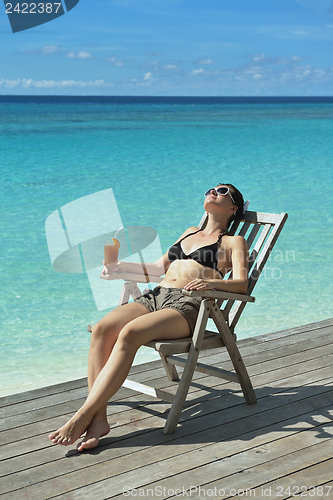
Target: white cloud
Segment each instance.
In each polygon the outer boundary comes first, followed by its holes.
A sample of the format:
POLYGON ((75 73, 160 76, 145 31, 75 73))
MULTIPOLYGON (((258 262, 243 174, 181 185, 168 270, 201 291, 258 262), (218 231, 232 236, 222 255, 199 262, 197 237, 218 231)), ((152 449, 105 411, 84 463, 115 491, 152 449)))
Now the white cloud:
POLYGON ((22 78, 24 79, 8 80, 4 79, 0 80, 0 87, 11 88, 21 88, 25 89, 30 88, 59 89, 69 87, 90 87, 109 86, 112 84, 105 83, 104 80, 86 81, 64 80, 59 81, 49 80, 37 80, 22 78))
POLYGON ((80 51, 76 53, 73 51, 72 51, 67 54, 67 58, 84 59, 91 59, 92 57, 92 55, 88 52, 84 51, 80 51))
POLYGON ((205 71, 204 69, 200 68, 201 69, 193 70, 194 71, 190 72, 190 75, 194 75, 193 76, 204 73, 205 71))
POLYGON ((126 63, 123 60, 119 59, 115 56, 110 57, 112 58, 107 58, 106 61, 111 63, 114 66, 119 67, 124 65, 126 63))
POLYGON ((57 53, 61 52, 60 46, 56 45, 45 45, 38 49, 34 50, 28 49, 23 51, 18 53, 29 54, 47 56, 56 54, 57 53))
POLYGON ((210 59, 206 58, 202 58, 194 62, 194 64, 201 65, 207 65, 216 64, 216 62, 210 59))
POLYGON ((57 53, 59 51, 59 47, 55 45, 50 45, 46 46, 43 46, 41 50, 41 54, 45 55, 49 55, 57 53))
POLYGON ((266 53, 260 53, 262 54, 249 55, 249 53, 246 57, 250 58, 252 62, 253 62, 259 65, 262 64, 286 65, 294 64, 303 61, 304 59, 295 55, 292 55, 291 58, 286 57, 282 56, 278 56, 273 58, 271 57, 266 57, 266 53))
POLYGON ((265 53, 261 53, 263 54, 258 54, 253 56, 252 59, 255 62, 261 61, 265 59, 265 53))
POLYGON ((188 88, 188 92, 197 95, 203 91, 207 94, 222 95, 309 95, 332 94, 333 82, 333 67, 315 67, 311 59, 305 56, 301 57, 296 54, 286 56, 282 55, 272 57, 268 54, 263 52, 256 54, 246 54, 247 61, 243 64, 221 68, 208 65, 194 69, 189 65, 194 63, 187 60, 188 68, 182 68, 184 61, 166 61, 164 65, 155 65, 142 70, 135 68, 123 75, 123 80, 94 80, 89 81, 70 79, 61 79, 57 80, 24 78, 18 79, 0 79, 0 93, 24 93, 87 94, 101 94, 109 92, 110 87, 116 92, 140 95, 140 88, 152 92, 171 92, 170 95, 175 95, 178 89, 188 88))
MULTIPOLYGON (((294 88, 294 94, 305 94, 304 89, 317 88, 322 88, 333 83, 333 73, 332 68, 320 69, 307 64, 301 64, 302 59, 297 56, 292 56, 291 58, 283 57, 270 58, 266 57, 253 57, 250 62, 242 66, 232 67, 214 74, 216 75, 214 79, 215 84, 219 83, 225 87, 232 88, 236 91, 238 85, 242 84, 247 93, 249 94, 263 90, 266 94, 271 89, 276 89, 284 95, 284 90, 290 93, 290 89, 294 88)), ((208 75, 212 78, 213 72, 208 75)))
POLYGON ((172 70, 173 69, 177 69, 177 65, 173 64, 165 64, 167 65, 162 65, 163 70, 164 69, 168 69, 172 70))

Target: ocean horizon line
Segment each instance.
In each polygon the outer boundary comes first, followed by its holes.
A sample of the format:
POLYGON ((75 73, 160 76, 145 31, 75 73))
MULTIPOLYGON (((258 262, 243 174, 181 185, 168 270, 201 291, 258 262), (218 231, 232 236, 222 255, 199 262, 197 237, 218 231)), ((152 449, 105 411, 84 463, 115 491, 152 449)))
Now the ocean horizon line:
POLYGON ((89 95, 53 94, 0 94, 0 100, 13 99, 45 99, 89 99, 96 100, 100 99, 107 100, 111 100, 118 99, 131 101, 136 100, 144 101, 149 99, 160 100, 168 99, 169 100, 199 100, 206 101, 211 100, 224 102, 231 101, 245 101, 247 100, 252 102, 265 101, 270 102, 275 100, 279 100, 279 103, 283 102, 309 102, 313 101, 317 103, 321 101, 333 101, 333 95, 318 96, 320 95, 305 96, 307 95, 293 96, 276 95, 272 96, 254 96, 250 95, 238 96, 225 96, 211 95, 207 96, 193 95, 184 96, 180 95, 89 95))

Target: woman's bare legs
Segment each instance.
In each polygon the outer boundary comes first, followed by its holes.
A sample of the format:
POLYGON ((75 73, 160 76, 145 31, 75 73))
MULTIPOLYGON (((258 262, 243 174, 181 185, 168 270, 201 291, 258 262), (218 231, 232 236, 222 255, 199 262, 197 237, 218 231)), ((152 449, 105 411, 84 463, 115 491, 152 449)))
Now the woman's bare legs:
MULTIPOLYGON (((94 416, 96 425, 98 421, 101 430, 102 422, 106 423, 106 408, 108 400, 117 392, 126 378, 132 364, 135 354, 140 346, 154 339, 179 338, 188 336, 190 332, 188 323, 180 313, 172 309, 165 309, 151 313, 144 313, 127 323, 120 331, 114 344, 110 355, 94 381, 87 400, 74 416, 63 427, 48 436, 55 444, 70 445, 90 427, 89 434, 92 429, 94 416)), ((78 450, 81 451, 86 448, 91 448, 97 445, 99 439, 90 439, 79 445, 78 450)), ((99 357, 100 365, 103 357, 99 357)))
MULTIPOLYGON (((120 332, 123 327, 130 321, 149 312, 144 306, 135 303, 131 303, 117 308, 110 312, 95 325, 92 332, 88 361, 88 387, 90 392, 100 371, 104 366, 109 357, 120 332)), ((94 415, 82 442, 76 446, 79 451, 97 446, 99 438, 107 434, 110 429, 107 419, 107 404, 94 415)))

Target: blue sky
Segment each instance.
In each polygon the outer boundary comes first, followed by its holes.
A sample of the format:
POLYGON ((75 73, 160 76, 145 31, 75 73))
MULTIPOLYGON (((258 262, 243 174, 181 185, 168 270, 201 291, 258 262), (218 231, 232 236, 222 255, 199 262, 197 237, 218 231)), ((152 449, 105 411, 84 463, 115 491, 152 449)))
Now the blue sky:
POLYGON ((1 49, 0 94, 97 95, 207 95, 222 96, 263 95, 333 95, 333 0, 81 0, 74 9, 51 22, 22 32, 12 33, 4 5, 0 12, 0 37, 1 49))

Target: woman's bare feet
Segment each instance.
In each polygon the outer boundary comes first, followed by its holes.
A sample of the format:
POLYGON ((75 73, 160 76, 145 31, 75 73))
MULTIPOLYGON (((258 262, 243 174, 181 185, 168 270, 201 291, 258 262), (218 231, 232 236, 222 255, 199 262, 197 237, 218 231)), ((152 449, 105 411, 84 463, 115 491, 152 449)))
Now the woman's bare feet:
POLYGON ((48 436, 51 441, 55 444, 67 446, 75 442, 88 428, 91 422, 91 418, 87 418, 86 416, 81 416, 77 413, 63 426, 56 431, 52 433, 48 436))
POLYGON ((87 449, 95 448, 98 444, 100 437, 104 436, 109 433, 110 427, 106 419, 106 417, 98 414, 96 414, 90 424, 88 428, 85 436, 82 442, 77 445, 77 450, 81 452, 87 449))

